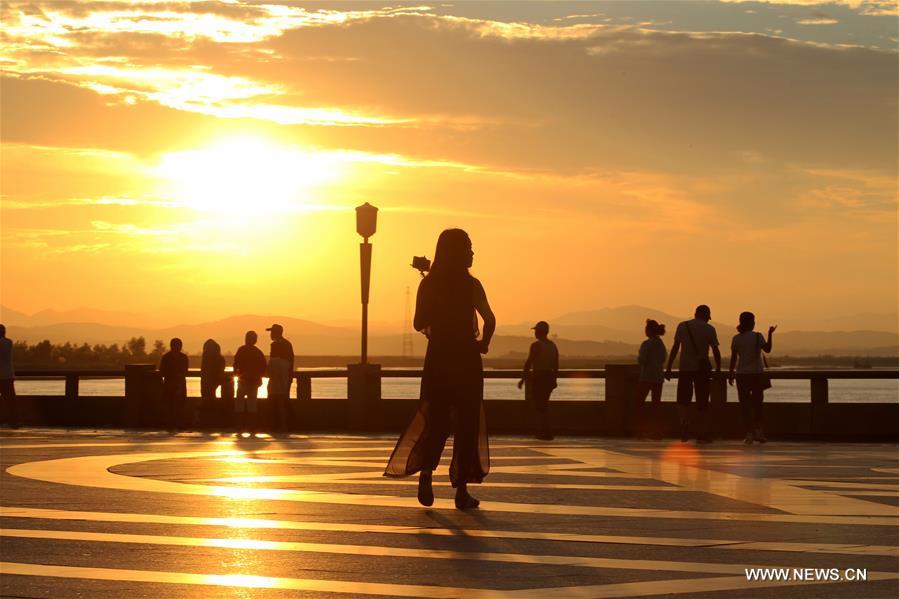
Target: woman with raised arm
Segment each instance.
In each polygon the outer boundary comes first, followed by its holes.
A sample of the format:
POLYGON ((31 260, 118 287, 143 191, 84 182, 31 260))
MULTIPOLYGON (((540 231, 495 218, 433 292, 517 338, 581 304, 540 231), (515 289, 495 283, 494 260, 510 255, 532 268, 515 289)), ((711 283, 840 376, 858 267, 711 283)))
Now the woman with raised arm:
POLYGON ((765 362, 762 353, 771 353, 773 345, 772 338, 777 326, 769 326, 767 339, 760 333, 754 331, 756 323, 754 314, 750 312, 742 312, 739 317, 738 334, 733 337, 728 382, 732 386, 736 378, 738 398, 741 408, 745 433, 744 443, 750 445, 755 441, 764 444, 767 440, 762 429, 762 408, 765 389, 771 386, 765 374, 765 362))
POLYGON ((418 499, 423 506, 433 505, 432 475, 438 464, 446 441, 451 431, 454 437, 449 479, 456 490, 455 505, 460 510, 476 508, 480 501, 469 495, 468 483, 480 483, 489 471, 489 451, 483 402, 483 369, 481 355, 487 353, 496 324, 483 287, 469 272, 474 256, 469 235, 459 228, 442 231, 438 239, 433 266, 419 286, 413 327, 427 336, 428 344, 422 376, 419 409, 401 436, 391 456, 384 474, 390 477, 403 477, 419 472, 418 499), (478 314, 483 319, 483 333, 478 340, 478 314))

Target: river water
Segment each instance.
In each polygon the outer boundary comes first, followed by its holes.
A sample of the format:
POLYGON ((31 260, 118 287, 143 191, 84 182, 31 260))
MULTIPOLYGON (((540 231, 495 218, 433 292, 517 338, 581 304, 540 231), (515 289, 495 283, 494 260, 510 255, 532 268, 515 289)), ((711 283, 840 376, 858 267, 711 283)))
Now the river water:
MULTIPOLYGON (((849 380, 834 379, 829 381, 829 401, 833 403, 899 403, 899 379, 849 380)), ((604 379, 560 379, 552 398, 556 400, 583 401, 600 400, 605 397, 604 379)), ((806 380, 774 380, 772 389, 766 391, 765 398, 767 402, 785 402, 808 403, 810 399, 810 382, 806 380)), ((420 378, 382 378, 382 397, 393 399, 418 399, 420 378)), ((85 396, 124 396, 124 379, 84 379, 80 381, 79 394, 85 396)), ((486 379, 485 384, 485 399, 524 400, 524 392, 518 389, 516 379, 486 379)), ((18 395, 64 395, 64 380, 16 380, 16 390, 18 395)), ((341 399, 347 397, 346 378, 312 378, 312 397, 323 399, 341 399)), ((676 380, 665 384, 663 390, 663 401, 675 401, 676 380)), ((188 378, 188 396, 200 397, 199 378, 188 378)), ((728 387, 728 402, 737 402, 736 387, 728 387)), ((260 396, 265 397, 265 383, 260 390, 260 396)))

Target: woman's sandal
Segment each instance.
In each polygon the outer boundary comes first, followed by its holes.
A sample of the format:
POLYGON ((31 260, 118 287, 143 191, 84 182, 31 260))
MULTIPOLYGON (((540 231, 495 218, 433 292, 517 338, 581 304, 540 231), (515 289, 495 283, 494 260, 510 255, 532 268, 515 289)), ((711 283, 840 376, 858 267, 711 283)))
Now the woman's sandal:
POLYGON ((456 494, 455 503, 456 508, 460 510, 464 510, 473 509, 478 507, 480 502, 472 496, 467 493, 463 495, 456 494))

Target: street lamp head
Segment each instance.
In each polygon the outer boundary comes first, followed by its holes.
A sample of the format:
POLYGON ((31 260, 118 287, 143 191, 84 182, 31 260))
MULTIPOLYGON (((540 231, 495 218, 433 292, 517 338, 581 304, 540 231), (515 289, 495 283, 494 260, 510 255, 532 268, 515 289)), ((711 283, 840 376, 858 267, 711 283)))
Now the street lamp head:
POLYGON ((371 236, 375 234, 376 230, 378 209, 367 202, 356 208, 356 224, 358 234, 367 240, 371 236))

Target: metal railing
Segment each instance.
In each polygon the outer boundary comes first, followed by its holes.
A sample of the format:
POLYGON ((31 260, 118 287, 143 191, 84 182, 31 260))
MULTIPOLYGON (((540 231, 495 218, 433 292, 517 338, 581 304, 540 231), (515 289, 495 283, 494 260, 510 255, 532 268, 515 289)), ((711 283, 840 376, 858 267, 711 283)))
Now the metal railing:
MULTIPOLYGON (((776 369, 767 371, 773 380, 810 380, 810 402, 815 403, 828 403, 828 380, 868 380, 899 379, 899 369, 809 369, 783 370, 776 369)), ((126 371, 117 369, 105 369, 85 370, 23 369, 16 372, 16 378, 20 380, 65 380, 65 398, 78 399, 81 380, 86 379, 124 379, 126 371)), ((324 369, 296 370, 293 375, 297 383, 296 398, 303 400, 312 398, 311 383, 313 379, 347 378, 347 369, 324 369)), ((601 369, 585 370, 559 370, 559 379, 607 379, 607 370, 601 369)), ((383 369, 380 374, 381 378, 421 378, 422 369, 383 369)), ((521 375, 521 370, 484 370, 485 379, 518 379, 521 375)), ((713 390, 726 384, 726 372, 712 373, 713 390)), ((200 369, 189 369, 187 376, 193 378, 200 377, 200 369)), ((672 378, 676 379, 679 372, 673 371, 672 378)))

